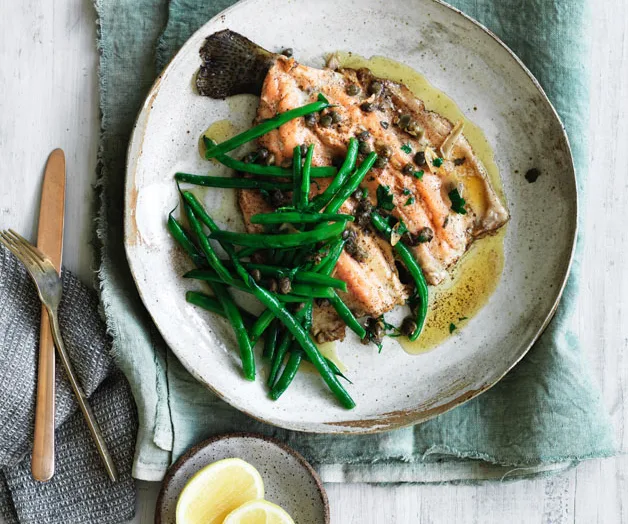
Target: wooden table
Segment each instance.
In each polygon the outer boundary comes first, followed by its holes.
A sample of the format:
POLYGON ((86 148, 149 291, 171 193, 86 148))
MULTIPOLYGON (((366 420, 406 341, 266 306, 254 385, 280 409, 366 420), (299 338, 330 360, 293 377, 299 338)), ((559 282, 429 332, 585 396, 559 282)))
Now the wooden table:
MULTIPOLYGON (((43 168, 47 155, 54 147, 62 147, 67 154, 68 174, 65 267, 77 273, 85 283, 93 280, 91 239, 93 231, 95 165, 99 131, 97 77, 97 54, 95 48, 95 13, 90 0, 2 0, 0 8, 0 228, 12 227, 34 240, 43 168)), ((580 336, 595 379, 600 384, 605 405, 612 415, 617 439, 624 453, 628 451, 628 432, 624 431, 628 402, 624 397, 628 382, 628 158, 628 3, 623 0, 600 0, 591 15, 589 37, 593 38, 589 168, 588 192, 582 203, 586 239, 583 273, 585 279, 577 311, 580 322, 580 336)), ((353 485, 327 485, 334 523, 515 523, 628 523, 628 456, 586 462, 564 474, 539 480, 454 486, 414 485, 391 486, 353 485)), ((140 482, 136 523, 151 523, 158 484, 140 482)))

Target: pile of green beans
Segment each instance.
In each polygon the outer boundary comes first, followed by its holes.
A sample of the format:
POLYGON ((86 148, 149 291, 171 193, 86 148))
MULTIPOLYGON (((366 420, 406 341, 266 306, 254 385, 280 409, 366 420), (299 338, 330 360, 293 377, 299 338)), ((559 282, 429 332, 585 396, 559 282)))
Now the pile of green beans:
MULTIPOLYGON (((343 407, 350 409, 356 405, 338 378, 349 381, 332 361, 323 356, 310 335, 315 300, 324 300, 334 308, 347 325, 363 340, 366 331, 337 293, 347 292, 347 283, 331 276, 347 242, 342 237, 347 224, 354 221, 354 216, 339 213, 340 208, 359 186, 377 159, 375 151, 365 155, 358 166, 358 140, 350 138, 346 156, 339 170, 330 166, 313 166, 315 145, 294 147, 291 168, 233 159, 226 154, 294 119, 331 107, 323 95, 319 95, 315 102, 287 111, 219 144, 204 136, 205 156, 245 175, 233 177, 197 175, 179 172, 175 174, 176 182, 208 187, 288 192, 290 204, 273 212, 253 215, 249 222, 264 226, 264 232, 259 234, 234 232, 219 228, 197 197, 189 190, 180 191, 189 231, 170 212, 167 223, 168 230, 196 267, 185 273, 185 277, 206 282, 213 295, 192 291, 187 292, 186 299, 189 303, 226 318, 233 328, 239 349, 243 376, 254 381, 256 374, 254 346, 263 339, 263 356, 270 364, 269 397, 276 401, 287 389, 294 379, 302 361, 311 362, 324 382, 343 407), (254 296, 265 309, 257 316, 239 306, 231 293, 232 289, 254 296), (334 177, 324 191, 310 200, 312 178, 334 177), (219 256, 213 242, 218 243, 227 257, 219 256)), ((399 241, 395 248, 417 282, 419 309, 416 338, 421 330, 425 316, 423 312, 427 305, 427 289, 421 272, 408 249, 399 241)), ((390 237, 390 228, 384 218, 373 212, 373 226, 390 237)))

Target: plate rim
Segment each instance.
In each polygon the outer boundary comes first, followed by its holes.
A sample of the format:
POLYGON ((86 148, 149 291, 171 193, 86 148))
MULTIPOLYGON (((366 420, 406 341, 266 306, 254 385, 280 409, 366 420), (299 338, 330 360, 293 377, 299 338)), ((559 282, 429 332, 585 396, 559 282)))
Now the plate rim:
POLYGON ((571 202, 574 226, 569 237, 571 247, 560 285, 557 290, 553 303, 544 320, 528 343, 516 358, 493 380, 477 389, 461 393, 453 399, 442 405, 426 410, 414 408, 382 414, 377 418, 363 418, 359 420, 322 422, 314 427, 304 427, 312 424, 306 422, 292 423, 270 420, 249 410, 231 403, 223 393, 204 380, 191 364, 173 348, 147 306, 135 272, 130 251, 136 236, 129 233, 129 224, 135 209, 130 204, 135 174, 131 165, 139 160, 139 155, 134 159, 133 154, 139 142, 140 155, 145 129, 139 125, 142 120, 146 121, 151 109, 152 102, 158 94, 162 79, 173 66, 183 48, 198 34, 205 31, 205 27, 237 7, 258 0, 240 0, 218 13, 206 22, 189 37, 161 71, 148 92, 135 120, 127 151, 125 166, 123 237, 126 257, 130 272, 143 305, 151 320, 168 346, 191 375, 223 401, 251 418, 272 426, 295 431, 323 434, 374 434, 407 427, 422 423, 464 404, 490 389, 502 380, 526 355, 541 336, 555 315, 567 283, 575 256, 580 218, 580 195, 572 149, 563 121, 538 80, 517 55, 494 33, 481 23, 457 8, 442 0, 424 0, 443 7, 462 17, 485 33, 503 49, 524 72, 549 108, 554 119, 558 122, 569 160, 567 167, 570 171, 573 182, 573 201, 571 202))
POLYGON ((171 481, 180 468, 198 452, 219 441, 237 438, 247 438, 265 441, 278 447, 292 456, 297 460, 302 467, 306 469, 315 482, 316 488, 320 496, 324 511, 324 520, 323 524, 330 524, 330 509, 328 497, 322 481, 317 472, 301 454, 284 443, 275 438, 256 433, 244 432, 232 432, 213 436, 204 440, 188 449, 176 462, 169 467, 162 481, 158 497, 155 504, 155 524, 164 524, 162 521, 162 514, 165 494, 171 481))

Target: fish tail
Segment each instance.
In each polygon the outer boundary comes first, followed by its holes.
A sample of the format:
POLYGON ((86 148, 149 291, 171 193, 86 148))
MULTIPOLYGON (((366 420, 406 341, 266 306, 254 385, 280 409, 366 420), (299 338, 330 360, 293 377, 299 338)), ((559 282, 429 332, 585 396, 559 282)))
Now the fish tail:
POLYGON ((209 36, 200 51, 200 55, 203 62, 197 75, 196 84, 199 94, 213 98, 223 98, 238 94, 260 94, 265 76, 276 59, 277 55, 266 50, 239 34, 226 29, 209 36))

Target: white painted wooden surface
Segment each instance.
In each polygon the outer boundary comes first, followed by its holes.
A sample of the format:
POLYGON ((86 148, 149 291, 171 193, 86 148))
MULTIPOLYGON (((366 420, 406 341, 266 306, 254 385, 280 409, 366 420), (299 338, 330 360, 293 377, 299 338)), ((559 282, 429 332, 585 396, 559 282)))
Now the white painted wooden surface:
MULTIPOLYGON (((92 195, 99 124, 98 118, 94 11, 90 0, 0 0, 0 228, 11 227, 32 238, 35 232, 41 180, 45 159, 54 146, 66 151, 68 170, 65 265, 86 282, 91 282, 92 195)), ((597 0, 589 31, 593 41, 589 190, 583 206, 586 240, 584 263, 585 286, 576 312, 580 320, 580 335, 596 380, 601 385, 604 402, 612 416, 621 450, 628 453, 628 434, 625 430, 628 400, 624 398, 628 380, 628 175, 628 3, 623 0, 597 0)), ((628 523, 628 456, 587 462, 561 476, 503 484, 489 483, 476 486, 415 486, 327 485, 334 524, 407 523, 628 523)), ((136 523, 151 523, 158 484, 140 483, 136 523)))

